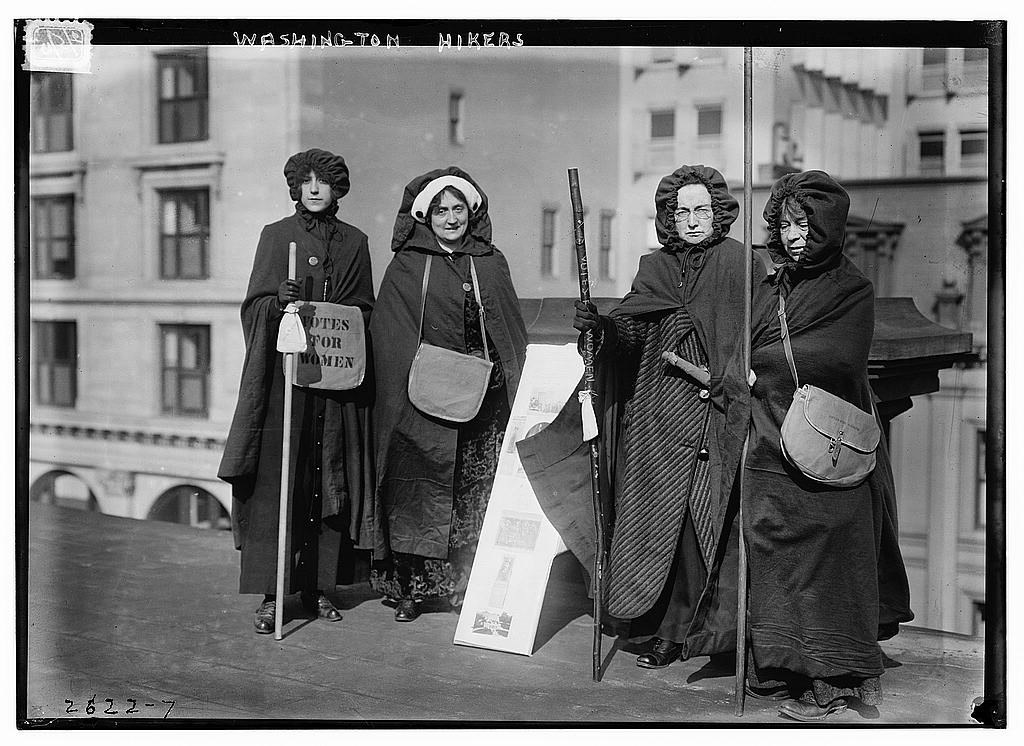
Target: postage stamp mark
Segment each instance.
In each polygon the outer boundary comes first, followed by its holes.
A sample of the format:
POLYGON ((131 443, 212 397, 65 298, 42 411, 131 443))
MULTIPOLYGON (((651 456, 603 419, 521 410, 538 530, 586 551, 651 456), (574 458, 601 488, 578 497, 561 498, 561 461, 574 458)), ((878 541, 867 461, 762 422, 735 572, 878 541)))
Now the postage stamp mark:
POLYGON ((34 19, 26 22, 24 45, 26 58, 23 68, 34 72, 70 72, 87 73, 91 72, 91 46, 93 25, 85 21, 34 19))

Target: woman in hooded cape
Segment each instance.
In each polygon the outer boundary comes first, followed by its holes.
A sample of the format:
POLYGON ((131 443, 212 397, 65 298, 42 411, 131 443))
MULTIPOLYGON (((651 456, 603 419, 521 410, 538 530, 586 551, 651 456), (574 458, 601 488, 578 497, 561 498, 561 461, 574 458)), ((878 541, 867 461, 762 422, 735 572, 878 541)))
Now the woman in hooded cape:
MULTIPOLYGON (((609 314, 591 322, 598 324, 597 401, 601 409, 601 490, 612 525, 604 604, 609 615, 628 621, 624 633, 637 641, 654 638, 652 649, 636 660, 644 668, 662 668, 677 659, 728 651, 735 648, 736 584, 736 476, 749 416, 749 391, 741 362, 744 307, 744 247, 727 235, 739 209, 719 171, 698 165, 681 167, 661 180, 655 195, 656 223, 661 249, 643 256, 631 290, 609 314), (690 184, 705 187, 712 208, 703 239, 684 241, 677 195, 690 184), (710 372, 710 382, 702 384, 663 358, 666 351, 710 372)), ((586 444, 580 444, 579 407, 572 398, 549 428, 517 444, 524 468, 545 512, 589 573, 595 552, 586 444)))
POLYGON ((525 359, 526 331, 506 258, 491 242, 491 225, 486 194, 467 173, 454 166, 420 175, 406 186, 394 228, 392 248, 395 253, 381 283, 376 309, 370 326, 377 374, 377 395, 374 413, 376 454, 376 492, 380 532, 370 584, 396 606, 396 621, 411 621, 419 615, 419 602, 432 597, 447 598, 457 608, 465 591, 492 484, 501 443, 525 359), (458 352, 481 355, 485 343, 494 366, 488 389, 477 416, 462 425, 424 414, 412 404, 407 393, 409 371, 420 341, 458 352), (445 194, 469 209, 465 229, 458 239, 442 243, 432 227, 432 217, 445 194), (486 340, 482 338, 470 259, 475 267, 485 320, 486 340), (428 255, 432 257, 420 336, 421 294, 428 255))
MULTIPOLYGON (((366 234, 336 217, 338 202, 349 190, 349 171, 342 157, 315 148, 289 157, 283 172, 296 207, 294 214, 262 228, 241 313, 246 350, 236 407, 217 476, 233 485, 232 524, 236 547, 241 550, 240 593, 265 594, 254 621, 257 633, 273 632, 282 452, 284 381, 282 355, 276 351, 277 332, 284 312, 279 293, 288 275, 289 243, 297 243, 298 299, 326 301, 361 308, 365 323, 374 305, 370 259, 366 234), (307 206, 303 191, 313 179, 328 185, 329 200, 321 187, 307 206)), ((290 452, 291 515, 287 533, 285 593, 302 592, 306 608, 324 620, 338 621, 341 617, 324 593, 337 587, 343 550, 353 544, 370 549, 373 540, 372 507, 373 474, 369 414, 373 390, 373 367, 368 367, 363 383, 351 391, 293 388, 290 452)))
POLYGON ((755 694, 790 698, 779 707, 782 714, 798 720, 819 720, 846 707, 845 697, 855 696, 868 706, 880 703, 883 656, 877 641, 894 635, 900 622, 912 620, 906 576, 896 540, 896 520, 893 484, 885 443, 878 445, 876 469, 868 480, 854 487, 834 488, 812 482, 785 460, 780 446, 780 429, 797 387, 782 344, 778 297, 784 296, 793 355, 801 383, 812 383, 870 413, 874 407, 866 369, 873 331, 873 288, 859 270, 842 254, 850 198, 838 183, 819 170, 784 176, 774 185, 763 215, 769 227, 770 274, 754 285, 751 364, 757 379, 752 389, 752 439, 746 463, 744 499, 744 530, 749 556, 749 622, 750 660, 747 683, 755 694))

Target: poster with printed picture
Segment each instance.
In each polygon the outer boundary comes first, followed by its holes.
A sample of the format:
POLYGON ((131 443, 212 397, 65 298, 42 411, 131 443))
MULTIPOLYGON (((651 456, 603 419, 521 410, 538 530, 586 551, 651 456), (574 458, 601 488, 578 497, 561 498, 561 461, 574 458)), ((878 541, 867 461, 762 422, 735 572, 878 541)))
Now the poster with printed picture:
POLYGON ((555 556, 566 549, 560 537, 543 514, 520 463, 515 443, 537 432, 551 422, 573 391, 583 372, 582 362, 575 345, 534 345, 528 346, 525 366, 504 438, 499 463, 454 641, 461 644, 527 655, 532 653, 550 569, 555 556))

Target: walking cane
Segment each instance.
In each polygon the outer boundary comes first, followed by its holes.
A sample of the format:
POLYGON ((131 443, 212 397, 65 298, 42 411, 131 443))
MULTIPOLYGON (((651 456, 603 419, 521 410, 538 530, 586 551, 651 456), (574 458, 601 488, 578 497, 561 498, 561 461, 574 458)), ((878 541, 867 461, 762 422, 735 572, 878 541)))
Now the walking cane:
MULTIPOLYGON (((598 682, 601 676, 602 608, 604 557, 605 552, 604 519, 600 495, 599 468, 599 443, 596 416, 593 404, 595 371, 594 366, 595 347, 593 331, 585 331, 583 338, 584 388, 580 393, 579 399, 582 408, 583 426, 583 439, 589 441, 592 491, 597 545, 593 571, 593 681, 598 682)), ((570 196, 573 215, 574 235, 578 272, 580 299, 585 303, 590 301, 590 288, 584 229, 584 214, 577 168, 569 168, 568 173, 570 196)))
MULTIPOLYGON (((744 327, 742 363, 744 377, 749 376, 751 361, 751 328, 752 200, 752 47, 744 47, 744 256, 744 327)), ((742 716, 744 712, 747 640, 746 630, 748 566, 743 523, 743 496, 746 455, 749 445, 750 429, 748 424, 739 467, 739 486, 738 527, 739 545, 738 566, 735 695, 735 716, 742 716)))
MULTIPOLYGON (((283 636, 284 580, 285 572, 290 476, 290 437, 291 433, 293 368, 294 352, 284 352, 284 409, 283 414, 281 472, 278 539, 275 616, 275 640, 281 640, 283 636)), ((296 242, 289 242, 288 279, 296 279, 296 242)))

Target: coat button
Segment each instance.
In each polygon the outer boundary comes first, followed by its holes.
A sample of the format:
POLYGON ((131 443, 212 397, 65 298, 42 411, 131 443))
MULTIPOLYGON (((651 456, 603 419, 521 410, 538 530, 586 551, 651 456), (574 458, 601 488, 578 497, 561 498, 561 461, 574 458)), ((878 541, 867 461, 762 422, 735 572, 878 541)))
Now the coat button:
POLYGON ((710 395, 710 391, 707 389, 701 389, 698 393, 699 398, 702 400, 707 400, 710 395))
POLYGON ((702 447, 698 452, 697 456, 700 460, 704 461, 708 460, 709 456, 709 452, 706 447, 702 447))
POLYGON ((464 282, 462 285, 463 290, 466 292, 470 292, 472 289, 472 284, 468 282, 464 282))

